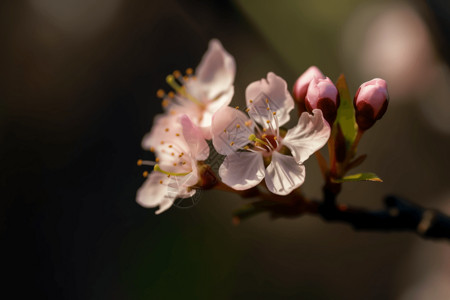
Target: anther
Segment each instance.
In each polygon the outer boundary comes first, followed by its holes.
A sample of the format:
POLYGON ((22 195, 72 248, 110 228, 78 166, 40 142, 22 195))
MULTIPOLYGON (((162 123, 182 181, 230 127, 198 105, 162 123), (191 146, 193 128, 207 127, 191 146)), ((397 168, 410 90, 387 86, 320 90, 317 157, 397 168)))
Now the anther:
POLYGON ((271 108, 267 107, 266 110, 269 111, 270 109, 271 108))
POLYGON ((164 143, 164 141, 161 141, 160 144, 163 145, 164 143))
POLYGON ((156 94, 158 98, 163 98, 165 95, 165 91, 161 89, 159 89, 156 94))
POLYGON ((161 161, 160 160, 160 158, 158 157, 154 160, 157 162, 161 161))
POLYGON ((240 128, 241 127, 240 124, 236 124, 236 128, 240 128))
POLYGON ((270 124, 270 120, 267 120, 266 123, 269 124, 270 124))
POLYGON ((237 106, 234 108, 238 110, 239 108, 239 106, 237 106))
POLYGON ((245 124, 247 127, 251 126, 252 122, 249 120, 245 122, 245 124))
POLYGON ((232 146, 236 143, 232 142, 231 141, 230 146, 232 146))
POLYGON ((177 78, 181 77, 181 72, 179 70, 175 70, 173 73, 173 76, 177 78))
POLYGON ((170 145, 167 147, 171 148, 174 146, 170 145))
POLYGON ((168 132, 169 130, 169 128, 165 128, 165 131, 168 132))
POLYGON ((253 103, 253 99, 252 101, 250 98, 249 103, 253 103))
POLYGON ((169 106, 170 102, 168 99, 164 99, 161 103, 162 107, 166 108, 167 107, 169 106))
POLYGON ((181 135, 178 133, 176 133, 176 136, 179 137, 181 135))
POLYGON ((193 73, 193 69, 191 68, 187 68, 186 71, 187 76, 188 75, 192 75, 193 73))
POLYGON ((148 171, 144 171, 143 174, 142 174, 145 179, 149 174, 149 172, 148 171))
POLYGON ((154 147, 150 147, 150 151, 153 152, 155 151, 155 148, 154 147))
POLYGON ((273 112, 274 117, 276 114, 276 112, 273 112))
POLYGON ((172 91, 171 90, 168 94, 168 95, 170 98, 174 98, 175 97, 175 93, 172 91))
POLYGON ((143 162, 142 159, 139 159, 137 162, 137 166, 141 166, 143 162))
POLYGON ((158 182, 161 184, 163 184, 163 181, 161 180, 158 182))
POLYGON ((269 99, 267 97, 265 100, 266 103, 269 103, 269 99))
POLYGON ((176 153, 172 152, 171 155, 174 156, 175 154, 176 153))
POLYGON ((250 110, 250 108, 248 108, 244 111, 249 112, 250 110))

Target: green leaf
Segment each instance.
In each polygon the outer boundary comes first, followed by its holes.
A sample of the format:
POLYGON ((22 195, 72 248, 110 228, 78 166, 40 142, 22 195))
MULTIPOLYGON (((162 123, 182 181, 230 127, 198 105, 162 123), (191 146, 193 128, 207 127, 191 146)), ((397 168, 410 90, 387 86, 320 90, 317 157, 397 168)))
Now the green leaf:
POLYGON ((357 125, 355 119, 355 112, 352 99, 350 95, 348 87, 346 81, 345 77, 342 73, 336 82, 336 86, 339 92, 340 98, 340 104, 337 113, 337 118, 336 120, 340 126, 343 134, 345 138, 347 149, 349 149, 353 143, 355 139, 357 132, 357 125))
POLYGON ((366 181, 383 182, 376 174, 372 173, 360 173, 356 174, 350 175, 344 177, 341 179, 333 179, 331 180, 337 183, 349 182, 360 181, 366 181))

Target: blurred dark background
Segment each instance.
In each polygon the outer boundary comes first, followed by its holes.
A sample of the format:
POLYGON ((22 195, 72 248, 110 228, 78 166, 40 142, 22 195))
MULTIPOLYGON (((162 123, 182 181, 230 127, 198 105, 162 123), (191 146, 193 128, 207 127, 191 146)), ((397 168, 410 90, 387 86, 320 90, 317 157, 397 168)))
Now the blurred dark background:
MULTIPOLYGON (((36 299, 111 299, 207 298, 398 299, 450 299, 450 247, 447 241, 428 241, 410 233, 378 233, 356 232, 346 225, 326 223, 314 217, 272 220, 264 214, 234 227, 231 222, 231 211, 249 200, 219 192, 203 192, 198 205, 186 210, 174 208, 159 216, 135 203, 135 193, 144 180, 135 160, 147 155, 140 147, 141 138, 150 128, 153 116, 162 110, 154 92, 165 87, 164 77, 174 70, 197 66, 211 38, 218 38, 237 61, 234 104, 243 103, 245 86, 272 71, 285 78, 291 88, 297 77, 310 65, 316 65, 333 80, 344 71, 353 93, 362 82, 381 76, 388 81, 391 101, 387 114, 362 140, 360 150, 370 156, 360 169, 377 173, 385 183, 351 183, 345 186, 341 201, 374 209, 380 208, 383 195, 395 193, 422 205, 438 208, 450 214, 449 158, 450 143, 449 29, 449 4, 445 1, 378 1, 360 0, 250 1, 246 0, 222 1, 29 0, 25 1, 3 1, 0 5, 0 264, 3 276, 1 293, 17 299, 28 295, 36 299)), ((320 197, 321 178, 315 160, 307 161, 306 193, 320 197)))

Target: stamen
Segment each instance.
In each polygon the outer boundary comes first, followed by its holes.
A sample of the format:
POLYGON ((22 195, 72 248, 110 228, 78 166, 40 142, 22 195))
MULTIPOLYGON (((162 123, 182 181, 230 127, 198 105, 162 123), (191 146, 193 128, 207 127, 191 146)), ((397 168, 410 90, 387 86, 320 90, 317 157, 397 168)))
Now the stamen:
POLYGON ((175 93, 172 91, 171 90, 168 94, 168 95, 170 98, 174 98, 175 97, 175 93))
POLYGON ((169 130, 169 128, 165 128, 165 132, 168 132, 169 130))
MULTIPOLYGON (((154 171, 160 172, 167 175, 176 176, 185 176, 192 172, 193 171, 189 172, 181 173, 169 172, 162 170, 158 164, 157 163, 154 167, 154 171)), ((186 162, 181 163, 184 165, 185 163, 186 162)))
POLYGON ((177 92, 181 95, 185 97, 194 103, 198 105, 202 105, 202 103, 198 100, 192 96, 188 93, 187 93, 185 88, 179 85, 176 81, 174 75, 168 75, 166 78, 166 82, 177 92))
POLYGON ((181 135, 178 133, 176 133, 176 136, 179 137, 181 135))
POLYGON ((236 128, 240 128, 241 127, 240 124, 236 124, 236 128))
POLYGON ((137 165, 140 166, 145 165, 150 166, 154 166, 156 163, 152 161, 149 161, 140 159, 137 161, 137 165))
POLYGON ((163 184, 163 181, 161 180, 158 182, 161 184, 163 184))
POLYGON ((248 138, 250 141, 257 142, 264 145, 266 145, 268 144, 264 141, 258 138, 257 138, 255 134, 251 134, 248 138))
POLYGON ((148 177, 149 173, 148 171, 144 171, 142 175, 143 175, 144 178, 148 177))
POLYGON ((188 75, 192 75, 193 73, 193 69, 191 68, 187 68, 186 71, 187 76, 188 75))

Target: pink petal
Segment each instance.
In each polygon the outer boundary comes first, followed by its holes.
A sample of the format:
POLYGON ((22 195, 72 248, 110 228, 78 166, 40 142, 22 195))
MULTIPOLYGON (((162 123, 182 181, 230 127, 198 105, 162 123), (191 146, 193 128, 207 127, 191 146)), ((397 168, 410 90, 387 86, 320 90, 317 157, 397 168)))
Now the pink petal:
POLYGON ((158 172, 152 172, 137 192, 136 200, 141 206, 149 208, 153 207, 160 206, 159 213, 163 211, 168 209, 173 201, 176 197, 176 195, 171 195, 167 193, 168 187, 168 179, 166 175, 158 172), (162 180, 163 184, 160 183, 162 180))
POLYGON ((306 112, 302 113, 297 124, 294 128, 289 129, 282 142, 286 146, 291 150, 293 156, 298 163, 302 163, 308 159, 312 154, 323 147, 328 141, 330 134, 330 127, 323 117, 321 109, 312 110, 314 114, 313 116, 306 112))
POLYGON ((236 70, 235 60, 223 47, 219 40, 214 39, 209 42, 209 47, 202 59, 196 70, 196 80, 201 85, 206 97, 210 100, 212 100, 222 92, 227 90, 233 84, 236 70))
POLYGON ((294 107, 294 102, 287 88, 287 84, 285 80, 271 72, 267 73, 267 80, 264 78, 249 85, 246 90, 246 98, 247 106, 250 108, 249 115, 253 118, 260 124, 266 127, 267 125, 266 121, 271 120, 273 112, 275 112, 278 119, 278 124, 281 126, 288 122, 290 118, 289 113, 294 107), (269 100, 270 111, 267 110, 266 98, 269 100), (249 103, 251 99, 254 103, 249 103))
POLYGON ((203 112, 203 117, 199 124, 203 131, 203 134, 206 139, 212 139, 211 128, 212 118, 217 111, 221 108, 230 104, 234 93, 234 88, 232 85, 229 89, 224 92, 215 100, 208 102, 204 111, 203 112))
POLYGON ((180 116, 180 120, 183 130, 183 134, 184 138, 188 145, 190 150, 190 155, 197 160, 201 161, 207 159, 209 155, 209 147, 204 138, 203 133, 201 129, 194 125, 187 115, 180 116))
POLYGON ((259 184, 264 177, 264 165, 262 156, 260 153, 246 152, 239 152, 226 157, 219 169, 219 175, 224 183, 236 190, 246 190, 259 184))
POLYGON ((145 135, 142 141, 142 146, 145 150, 149 150, 150 148, 154 148, 157 153, 162 149, 167 147, 167 145, 172 144, 177 144, 184 150, 188 150, 187 146, 182 136, 182 128, 181 124, 179 120, 180 115, 173 115, 159 114, 154 119, 154 123, 150 132, 145 135), (161 143, 162 140, 165 143, 161 143))
POLYGON ((265 181, 268 188, 272 193, 280 195, 286 195, 290 193, 295 189, 302 185, 305 179, 305 167, 302 165, 297 163, 293 157, 284 155, 277 152, 274 152, 272 156, 272 161, 267 168, 266 171, 265 181))
POLYGON ((249 143, 248 137, 254 133, 254 128, 255 126, 243 112, 231 107, 225 106, 216 112, 213 118, 211 128, 213 144, 217 152, 224 155, 230 155, 249 143))

